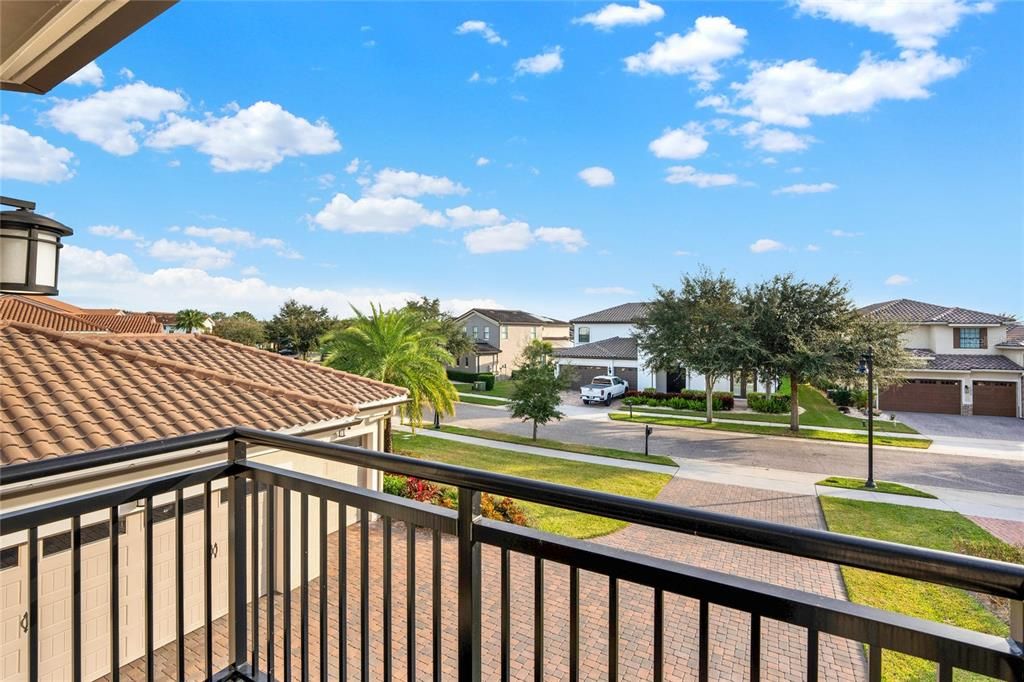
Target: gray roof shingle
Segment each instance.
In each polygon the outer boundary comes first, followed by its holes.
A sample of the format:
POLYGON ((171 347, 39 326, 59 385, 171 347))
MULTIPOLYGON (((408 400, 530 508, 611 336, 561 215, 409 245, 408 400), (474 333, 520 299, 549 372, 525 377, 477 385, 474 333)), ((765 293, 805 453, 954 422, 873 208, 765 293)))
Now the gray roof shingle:
POLYGON ((584 315, 571 320, 572 324, 585 323, 633 323, 646 314, 648 304, 644 302, 630 302, 584 315))
POLYGON ((1007 335, 1005 340, 997 345, 997 347, 1024 348, 1024 325, 1017 324, 1007 329, 1007 335))
POLYGON ((953 354, 939 354, 928 359, 923 369, 956 371, 987 370, 1024 371, 1024 368, 1002 355, 975 355, 953 354))
POLYGON ((869 305, 859 309, 861 313, 882 319, 913 323, 979 324, 1001 324, 1012 320, 1000 315, 955 307, 942 306, 908 299, 897 299, 869 305))
POLYGON ((507 324, 556 324, 560 325, 567 324, 566 322, 551 318, 537 315, 521 310, 491 309, 476 308, 472 308, 459 317, 461 318, 475 312, 485 316, 497 322, 507 324))
POLYGON ((562 349, 555 350, 554 356, 558 358, 609 359, 637 360, 637 344, 635 338, 629 337, 613 337, 604 340, 562 349))

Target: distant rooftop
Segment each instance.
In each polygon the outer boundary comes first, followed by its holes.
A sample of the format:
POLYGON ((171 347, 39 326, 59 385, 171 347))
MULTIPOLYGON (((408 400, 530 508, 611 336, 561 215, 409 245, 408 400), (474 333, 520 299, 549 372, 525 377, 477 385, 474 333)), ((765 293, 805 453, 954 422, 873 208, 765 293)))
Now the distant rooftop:
POLYGON ((946 324, 1001 324, 1012 321, 1012 318, 996 314, 977 311, 963 308, 938 305, 902 298, 873 304, 860 308, 861 313, 882 319, 921 324, 933 323, 946 324))
POLYGON ((630 302, 571 319, 571 323, 631 323, 635 322, 646 314, 648 304, 644 302, 630 302))
POLYGON ((497 322, 507 324, 566 324, 566 322, 520 310, 496 309, 474 308, 459 316, 461 318, 475 312, 487 317, 497 322))

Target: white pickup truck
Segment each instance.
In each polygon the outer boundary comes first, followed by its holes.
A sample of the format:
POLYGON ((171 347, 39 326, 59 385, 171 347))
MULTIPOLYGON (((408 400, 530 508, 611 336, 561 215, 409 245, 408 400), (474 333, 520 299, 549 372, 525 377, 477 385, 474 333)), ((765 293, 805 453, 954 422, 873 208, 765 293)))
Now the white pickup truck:
POLYGON ((606 405, 610 405, 613 398, 619 397, 623 396, 629 387, 627 382, 620 378, 615 376, 606 375, 594 377, 591 383, 581 387, 581 399, 585 404, 589 404, 593 402, 602 402, 606 405))

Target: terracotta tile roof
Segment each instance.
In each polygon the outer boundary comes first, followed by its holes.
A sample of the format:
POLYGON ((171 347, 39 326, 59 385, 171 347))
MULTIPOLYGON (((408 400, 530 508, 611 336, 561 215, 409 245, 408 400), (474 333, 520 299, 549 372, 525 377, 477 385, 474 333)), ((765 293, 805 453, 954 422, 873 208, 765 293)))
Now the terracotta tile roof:
POLYGON ((86 311, 79 307, 52 297, 47 296, 45 297, 40 297, 40 303, 64 313, 72 314, 76 315, 81 314, 86 311))
POLYGON ((636 339, 632 337, 614 337, 604 340, 578 345, 574 347, 555 350, 554 356, 558 358, 609 359, 615 359, 636 360, 638 356, 636 339))
POLYGON ((177 317, 176 313, 158 312, 149 311, 144 314, 153 316, 157 321, 164 325, 175 325, 177 321, 177 317))
POLYGON ((210 335, 172 334, 154 335, 114 335, 103 338, 105 343, 140 352, 149 356, 225 373, 230 376, 250 378, 276 386, 287 387, 307 395, 328 397, 353 406, 361 406, 399 398, 407 394, 405 389, 301 360, 258 349, 210 335))
POLYGON ((80 315, 79 318, 116 334, 163 334, 163 326, 151 315, 140 313, 130 313, 128 314, 88 314, 80 315))
POLYGON ((956 307, 941 306, 908 299, 896 299, 866 306, 860 309, 861 313, 884 319, 912 323, 980 324, 1002 324, 1012 320, 1003 316, 956 307))
POLYGON ((14 295, 0 296, 0 321, 18 322, 36 325, 59 331, 101 333, 108 331, 103 327, 95 324, 77 315, 64 313, 44 303, 36 301, 29 297, 14 295))
POLYGON ((95 315, 122 315, 126 312, 120 309, 106 308, 81 308, 82 314, 95 315))
MULTIPOLYGON (((274 431, 346 418, 359 412, 354 406, 327 396, 324 391, 308 392, 299 381, 274 385, 265 382, 276 378, 245 372, 226 373, 155 356, 106 342, 108 338, 56 332, 36 326, 0 321, 0 375, 4 388, 0 401, 0 464, 4 465, 240 424, 274 431)), ((306 371, 294 370, 298 376, 334 372, 309 365, 306 371)), ((390 394, 402 394, 391 386, 390 394)))
POLYGON ((646 314, 648 304, 643 302, 632 302, 623 304, 591 313, 570 320, 573 324, 586 323, 633 323, 646 314))

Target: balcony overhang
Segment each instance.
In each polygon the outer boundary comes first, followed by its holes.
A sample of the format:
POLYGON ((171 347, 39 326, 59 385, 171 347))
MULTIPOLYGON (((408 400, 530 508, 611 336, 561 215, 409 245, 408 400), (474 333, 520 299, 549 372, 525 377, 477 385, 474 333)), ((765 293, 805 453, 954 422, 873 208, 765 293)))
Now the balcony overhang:
POLYGON ((178 0, 4 0, 0 5, 0 89, 44 94, 126 37, 173 5, 178 0))

